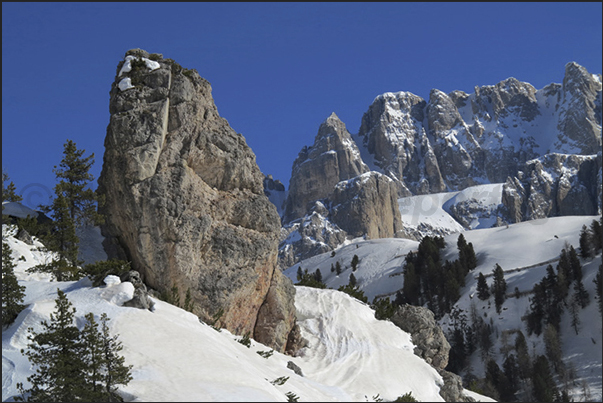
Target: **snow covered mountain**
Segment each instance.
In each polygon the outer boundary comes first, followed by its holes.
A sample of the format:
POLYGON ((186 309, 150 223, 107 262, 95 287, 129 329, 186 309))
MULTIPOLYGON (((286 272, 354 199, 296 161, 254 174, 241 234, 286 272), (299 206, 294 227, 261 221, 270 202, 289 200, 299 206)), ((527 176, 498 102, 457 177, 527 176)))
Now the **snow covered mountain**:
MULTIPOLYGON (((48 274, 27 274, 26 269, 47 259, 46 254, 37 249, 42 246, 38 241, 28 245, 14 237, 14 231, 3 225, 3 239, 11 246, 18 282, 26 287, 25 303, 27 307, 2 334, 2 401, 11 401, 17 393, 16 384, 23 381, 28 388, 27 378, 34 370, 20 350, 27 349, 27 327, 40 332, 42 320, 47 320, 55 308, 56 290, 61 288, 76 309, 76 323, 82 324, 85 313, 92 311, 97 318, 103 313, 109 315, 112 334, 117 334, 124 347, 122 353, 128 365, 133 365, 133 380, 118 391, 125 401, 287 401, 286 393, 291 392, 302 401, 371 401, 377 397, 390 400, 407 393, 422 401, 444 401, 439 394, 443 379, 431 366, 412 353, 414 346, 409 335, 389 322, 376 320, 372 309, 346 294, 336 291, 298 287, 295 302, 298 320, 303 335, 309 343, 297 358, 275 352, 267 359, 256 353, 271 351, 269 347, 252 340, 249 348, 237 342, 241 338, 224 329, 218 332, 191 313, 157 299, 153 311, 120 306, 132 297, 134 290, 132 283, 115 281, 100 287, 93 287, 87 278, 76 282, 51 282, 48 274), (291 361, 301 369, 301 376, 292 370, 291 361), (273 382, 280 377, 288 378, 283 385, 273 382)), ((466 390, 466 395, 485 401, 492 400, 466 390)))
POLYGON ((565 66, 565 75, 561 84, 553 83, 538 90, 528 83, 509 78, 495 85, 476 87, 472 94, 454 90, 449 94, 433 89, 428 100, 407 92, 388 92, 377 96, 364 115, 358 133, 350 134, 334 113, 321 124, 313 145, 302 150, 293 165, 288 195, 281 217, 283 225, 279 259, 282 269, 315 253, 334 249, 342 237, 348 240, 361 236, 371 238, 401 236, 419 240, 422 234, 445 234, 464 228, 475 228, 478 219, 480 227, 565 215, 596 215, 602 212, 601 101, 601 75, 591 73, 573 61, 565 66), (500 184, 496 194, 501 197, 495 211, 468 199, 447 205, 450 215, 459 225, 444 222, 442 228, 432 222, 408 222, 390 210, 390 199, 405 198, 402 204, 414 205, 411 196, 431 194, 447 197, 441 192, 456 192, 477 186, 500 184), (359 182, 370 173, 378 180, 346 192, 347 203, 343 203, 337 189, 359 182), (313 214, 320 214, 319 226, 312 229, 300 224, 308 221, 313 214), (369 230, 362 220, 379 223, 380 231, 369 230), (381 209, 368 208, 373 203, 381 204, 381 209))
MULTIPOLYGON (((556 264, 561 249, 570 245, 578 248, 579 233, 583 225, 588 225, 599 216, 566 216, 529 221, 490 229, 488 219, 484 227, 462 232, 468 242, 473 244, 478 260, 478 267, 468 275, 460 297, 452 310, 457 314, 464 313, 467 317, 473 308, 491 324, 495 336, 490 356, 501 366, 504 359, 503 351, 507 351, 514 339, 509 335, 519 330, 526 334, 530 355, 546 354, 542 336, 527 336, 526 325, 522 318, 526 315, 530 302, 530 291, 546 274, 546 268, 549 263, 556 264), (513 295, 513 290, 518 289, 520 297, 507 297, 500 314, 496 313, 492 300, 484 301, 475 298, 478 274, 482 273, 490 279, 496 263, 504 269, 508 292, 513 295)), ((371 302, 376 297, 389 297, 392 301, 403 285, 403 268, 406 255, 412 251, 416 252, 419 242, 406 239, 381 239, 365 240, 357 239, 328 253, 324 253, 302 261, 288 268, 283 272, 294 281, 299 268, 306 269, 310 272, 320 271, 325 285, 334 289, 347 284, 352 271, 351 262, 355 254, 359 259, 357 269, 354 273, 359 287, 371 302), (340 275, 330 269, 339 262, 343 270, 340 275)), ((564 312, 561 323, 561 336, 564 362, 576 370, 576 378, 570 390, 574 401, 583 401, 585 389, 590 395, 589 399, 600 402, 602 395, 602 362, 601 358, 602 334, 601 316, 597 308, 593 280, 601 262, 601 253, 595 258, 583 261, 583 282, 591 297, 591 303, 579 313, 581 326, 577 335, 571 326, 569 314, 564 312)), ((442 222, 445 215, 444 205, 455 198, 462 197, 462 192, 453 194, 413 196, 413 203, 428 206, 439 203, 439 209, 433 208, 433 218, 440 217, 436 222, 443 227, 447 227, 442 222)), ((445 235, 446 247, 442 252, 443 259, 454 260, 458 255, 456 243, 459 233, 445 235)), ((469 360, 474 376, 485 377, 485 362, 476 351, 469 360)), ((453 328, 455 320, 448 314, 438 321, 446 332, 453 328)))

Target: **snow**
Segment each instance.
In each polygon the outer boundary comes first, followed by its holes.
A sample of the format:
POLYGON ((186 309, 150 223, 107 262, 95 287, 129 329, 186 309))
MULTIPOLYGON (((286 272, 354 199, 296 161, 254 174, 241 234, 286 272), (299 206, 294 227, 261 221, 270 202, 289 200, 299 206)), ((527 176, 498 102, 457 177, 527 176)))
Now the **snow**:
POLYGON ((408 230, 413 229, 418 230, 421 224, 423 228, 427 227, 436 228, 448 233, 453 233, 460 232, 464 230, 463 226, 454 219, 443 207, 447 202, 458 194, 458 192, 446 192, 444 193, 436 193, 432 194, 406 197, 398 199, 398 205, 401 215, 403 226, 408 230))
MULTIPOLYGON (((535 335, 528 336, 525 324, 521 319, 527 313, 530 295, 507 298, 503 305, 500 316, 496 313, 492 300, 482 301, 475 297, 478 273, 484 273, 490 285, 492 271, 497 263, 504 269, 507 286, 507 294, 512 294, 517 286, 520 292, 529 291, 544 277, 549 263, 555 268, 561 249, 570 245, 579 248, 579 233, 583 225, 588 225, 599 216, 564 216, 523 222, 503 227, 478 229, 462 232, 468 242, 472 242, 479 264, 466 278, 467 285, 461 290, 461 296, 454 308, 468 314, 472 305, 493 325, 494 337, 493 356, 501 369, 504 358, 499 352, 504 343, 510 344, 514 343, 514 336, 503 338, 503 332, 521 329, 527 339, 531 354, 545 354, 542 338, 535 335)), ((327 253, 307 259, 285 270, 284 274, 296 281, 297 268, 301 266, 311 272, 319 268, 326 286, 335 289, 348 283, 351 270, 351 260, 355 253, 359 258, 358 270, 354 273, 359 286, 371 302, 375 296, 395 297, 395 292, 403 287, 403 267, 405 255, 418 247, 418 242, 402 239, 387 239, 363 240, 359 239, 335 250, 335 257, 327 253), (344 272, 338 276, 329 270, 338 260, 344 272)), ((601 261, 601 254, 593 259, 583 261, 583 282, 591 297, 591 303, 580 312, 580 324, 579 334, 575 335, 567 311, 563 314, 560 333, 563 346, 563 360, 576 368, 577 377, 571 393, 575 401, 583 401, 581 382, 587 381, 592 401, 602 401, 602 367, 601 348, 603 344, 601 317, 597 307, 593 280, 601 261)), ((445 236, 446 247, 442 253, 443 259, 453 260, 458 258, 457 233, 445 236)), ((476 198, 486 204, 492 204, 498 199, 498 186, 489 185, 480 192, 474 193, 476 198)), ((484 376, 484 364, 478 351, 470 359, 474 375, 484 376)), ((451 324, 446 314, 439 322, 446 332, 451 324)), ((454 197, 466 197, 456 191, 448 198, 440 196, 439 202, 450 200, 454 197)), ((445 211, 440 205, 439 211, 445 211)))
POLYGON ((128 89, 134 88, 134 87, 131 83, 131 79, 128 77, 127 77, 123 79, 118 83, 119 90, 124 91, 128 89))
POLYGON ((293 392, 303 401, 366 401, 377 395, 391 400, 409 391, 421 401, 442 401, 439 392, 442 381, 436 371, 412 352, 414 348, 409 335, 389 322, 375 320, 373 311, 367 306, 341 292, 298 287, 295 303, 302 334, 310 343, 299 357, 290 357, 276 352, 267 359, 256 353, 271 349, 253 340, 249 349, 236 341, 240 338, 223 329, 218 332, 191 313, 156 299, 153 312, 120 306, 134 295, 134 286, 128 282, 121 283, 115 276, 107 276, 104 287, 92 287, 89 279, 67 282, 52 282, 49 275, 35 276, 24 272, 30 266, 49 257, 37 248, 41 244, 28 245, 14 238, 14 231, 3 225, 3 236, 12 248, 16 275, 21 285, 27 287, 24 303, 28 306, 2 334, 2 400, 7 401, 17 394, 16 384, 23 381, 25 389, 30 386, 26 379, 34 370, 20 350, 27 347, 27 327, 41 332, 41 320, 47 320, 54 310, 57 288, 61 289, 76 308, 76 324, 82 328, 85 313, 92 312, 98 319, 102 313, 108 314, 111 334, 118 334, 124 348, 121 353, 128 365, 133 365, 132 380, 128 385, 120 387, 119 392, 126 401, 286 401, 286 392, 293 392), (303 370, 303 378, 287 368, 287 361, 292 361, 303 370), (270 382, 282 376, 290 377, 283 386, 274 385, 270 382))
POLYGON ((141 58, 133 55, 129 55, 124 59, 124 63, 118 75, 119 78, 125 73, 130 72, 132 67, 131 64, 132 60, 138 59, 142 59, 145 63, 146 67, 151 71, 160 68, 160 64, 147 58, 141 58))

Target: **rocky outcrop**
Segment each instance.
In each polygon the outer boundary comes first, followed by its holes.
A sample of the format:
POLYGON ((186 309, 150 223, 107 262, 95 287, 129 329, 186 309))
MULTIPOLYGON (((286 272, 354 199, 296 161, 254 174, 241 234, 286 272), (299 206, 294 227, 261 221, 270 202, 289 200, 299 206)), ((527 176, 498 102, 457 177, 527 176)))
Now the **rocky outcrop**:
POLYGON ((393 180, 377 172, 371 171, 349 180, 338 183, 329 197, 331 206, 330 213, 331 221, 337 225, 353 237, 365 236, 370 239, 378 238, 395 237, 402 229, 402 224, 398 207, 396 186, 393 180))
POLYGON ((211 95, 211 85, 195 71, 183 68, 172 60, 137 49, 126 52, 126 59, 118 65, 117 74, 110 93, 110 120, 105 141, 105 154, 98 188, 107 200, 101 211, 107 217, 102 232, 106 239, 104 245, 109 257, 129 260, 148 286, 161 292, 177 287, 181 300, 190 288, 195 313, 203 320, 212 322, 218 316, 221 325, 236 334, 250 333, 256 340, 284 352, 289 334, 295 325, 295 312, 293 304, 294 287, 276 268, 280 219, 274 206, 263 193, 263 175, 256 164, 255 157, 242 135, 236 133, 218 113, 211 95))
POLYGON ((429 364, 438 370, 442 370, 447 366, 449 352, 451 348, 442 330, 435 320, 433 312, 426 308, 404 304, 397 307, 391 320, 397 327, 410 334, 415 348, 414 353, 425 360, 429 364))
POLYGON ((328 219, 329 212, 321 202, 317 201, 311 210, 311 212, 302 218, 285 225, 281 229, 281 241, 279 245, 279 265, 281 269, 289 267, 300 261, 319 254, 331 251, 344 242, 347 238, 347 233, 328 219))
POLYGON ((361 159, 359 151, 352 139, 344 124, 333 112, 320 126, 313 146, 303 148, 296 159, 293 165, 283 222, 287 223, 304 216, 313 202, 327 197, 332 191, 334 186, 341 181, 355 177, 362 173, 367 172, 368 168, 361 159))
POLYGON ((464 395, 461 377, 443 369, 448 365, 449 352, 451 347, 445 337, 444 333, 435 320, 433 312, 426 308, 404 304, 397 307, 391 320, 397 327, 410 334, 412 342, 415 346, 414 354, 422 358, 429 364, 436 369, 443 379, 444 383, 441 387, 440 394, 445 401, 450 402, 462 401, 467 402, 474 401, 473 399, 464 395))
POLYGON ((131 270, 120 275, 119 278, 121 282, 131 282, 134 287, 134 294, 132 299, 124 302, 123 306, 149 310, 153 311, 154 303, 150 298, 146 285, 144 284, 142 280, 139 272, 131 270))
POLYGON ((508 78, 495 85, 476 87, 471 95, 458 90, 448 94, 432 89, 428 102, 408 92, 386 93, 378 96, 363 117, 357 138, 360 149, 373 159, 378 170, 397 182, 399 195, 433 193, 447 190, 458 190, 485 182, 502 183, 510 176, 514 176, 526 162, 550 153, 593 155, 601 150, 601 75, 591 74, 574 62, 566 64, 563 84, 551 84, 538 91, 531 85, 513 78, 508 78))
POLYGON ((503 186, 503 194, 502 201, 509 214, 510 222, 516 222, 553 216, 576 215, 601 215, 601 151, 598 155, 588 156, 560 154, 548 154, 541 158, 528 161, 514 177, 509 177, 503 186))

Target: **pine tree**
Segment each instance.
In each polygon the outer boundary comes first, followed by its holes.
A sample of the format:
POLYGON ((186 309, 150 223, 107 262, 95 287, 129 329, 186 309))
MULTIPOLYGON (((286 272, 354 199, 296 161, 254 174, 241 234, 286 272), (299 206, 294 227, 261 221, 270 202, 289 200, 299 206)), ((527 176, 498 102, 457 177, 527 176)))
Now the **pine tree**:
POLYGON ((527 342, 524 335, 522 331, 518 331, 515 341, 515 345, 514 345, 517 355, 518 373, 520 378, 526 380, 530 377, 531 369, 531 365, 528 347, 527 342))
POLYGON ((545 349, 546 355, 549 361, 553 366, 554 371, 559 375, 564 369, 563 365, 562 356, 561 342, 558 331, 552 324, 548 324, 545 329, 543 335, 543 340, 545 345, 545 349))
POLYGON ((577 253, 573 246, 570 246, 569 253, 569 261, 572 278, 573 281, 581 280, 583 275, 582 271, 582 267, 577 253))
POLYGON ((582 258, 586 259, 592 256, 590 244, 590 234, 586 225, 583 225, 579 236, 580 254, 582 258))
POLYGON ((356 277, 355 277, 353 273, 351 273, 349 279, 349 285, 352 287, 356 287, 357 283, 356 277))
POLYGON ((536 358, 532 375, 533 392, 535 401, 540 402, 553 402, 558 400, 559 394, 554 380, 551 373, 548 361, 545 356, 541 355, 536 358))
POLYGON ((321 269, 316 269, 314 276, 317 282, 322 283, 322 274, 320 270, 321 269))
POLYGON ((359 262, 359 259, 357 255, 355 254, 352 259, 351 264, 352 270, 354 273, 357 269, 357 266, 359 262))
POLYGON ((338 260, 335 265, 335 270, 337 275, 339 275, 343 272, 342 271, 341 265, 338 260))
POLYGON ((596 276, 594 280, 594 281, 596 288, 596 295, 595 297, 598 301, 599 309, 601 315, 602 313, 603 316, 603 296, 602 298, 603 283, 602 279, 603 275, 602 270, 603 272, 603 264, 600 264, 597 275, 596 276))
POLYGON ((496 310, 500 315, 502 304, 505 302, 507 285, 504 278, 504 274, 503 269, 497 263, 493 272, 494 279, 493 284, 493 291, 496 309, 496 310))
POLYGON ((601 217, 599 221, 593 220, 590 227, 591 233, 591 240, 590 242, 593 248, 593 254, 597 254, 603 247, 603 217, 601 217))
POLYGON ((480 272, 478 276, 477 291, 477 295, 480 300, 487 300, 490 296, 489 288, 486 281, 485 276, 480 272))
POLYGON ((87 386, 82 400, 87 401, 103 401, 104 395, 102 387, 102 373, 104 361, 103 352, 98 324, 94 318, 94 314, 89 313, 85 315, 86 322, 82 330, 80 335, 82 342, 84 360, 87 365, 84 371, 84 375, 87 386))
POLYGON ((5 188, 4 183, 10 180, 9 176, 3 169, 2 174, 3 185, 2 194, 2 202, 18 202, 23 200, 21 196, 16 193, 16 189, 15 185, 11 180, 5 188))
POLYGON ((85 314, 86 322, 81 332, 73 323, 76 310, 68 300, 65 293, 58 289, 58 297, 56 301, 56 311, 50 315, 50 323, 42 321, 43 332, 37 333, 30 327, 28 338, 31 342, 27 351, 21 351, 36 369, 35 373, 26 379, 31 383, 31 388, 25 389, 22 383, 16 385, 22 395, 14 400, 21 401, 60 402, 91 401, 105 402, 122 401, 116 394, 116 385, 127 384, 131 379, 131 366, 124 365, 124 358, 118 354, 123 348, 116 336, 110 336, 107 323, 109 319, 105 313, 101 314, 101 330, 92 313, 85 314))
POLYGON ((59 253, 60 258, 49 264, 37 267, 35 271, 52 272, 59 281, 76 280, 82 277, 77 266, 82 263, 78 260, 79 248, 79 239, 76 234, 76 228, 85 224, 101 224, 103 220, 102 216, 97 213, 97 204, 102 203, 102 198, 88 186, 95 179, 89 171, 94 162, 94 154, 87 157, 83 157, 85 150, 78 150, 75 143, 68 139, 64 145, 63 158, 58 166, 54 167, 53 171, 59 181, 54 188, 55 196, 49 205, 41 207, 44 212, 48 213, 52 212, 53 220, 53 227, 50 235, 44 238, 43 241, 50 251, 59 253))
POLYGON ((590 297, 587 290, 584 287, 582 280, 580 279, 575 282, 574 289, 574 299, 577 304, 582 308, 584 308, 588 305, 590 301, 590 297))
POLYGON ((97 213, 97 204, 101 198, 88 186, 94 181, 94 176, 89 172, 94 162, 94 153, 87 157, 83 157, 85 150, 78 150, 75 143, 71 140, 67 140, 64 145, 63 158, 59 166, 55 166, 53 170, 60 182, 55 187, 55 195, 62 194, 67 200, 70 216, 77 226, 87 223, 101 224, 103 221, 102 217, 97 213))
POLYGON ((581 323, 579 316, 579 309, 578 304, 574 299, 570 305, 571 323, 571 325, 575 331, 576 335, 580 334, 579 333, 579 327, 581 323))
POLYGON ((14 269, 15 265, 12 258, 11 249, 7 243, 6 244, 3 239, 2 244, 2 317, 1 322, 2 326, 12 323, 24 308, 23 301, 25 294, 25 287, 18 284, 18 281, 14 273, 14 269))
POLYGON ((105 393, 106 402, 119 401, 115 393, 117 385, 127 385, 132 379, 131 372, 132 366, 125 365, 125 357, 118 355, 123 349, 123 345, 118 339, 118 335, 110 336, 109 329, 107 322, 110 320, 104 312, 101 316, 101 333, 100 337, 103 355, 104 373, 102 379, 102 383, 105 393))
POLYGON ((79 400, 86 387, 84 372, 87 365, 84 360, 82 344, 80 340, 80 333, 77 327, 72 324, 76 310, 68 300, 65 293, 58 289, 58 297, 55 301, 57 309, 50 316, 50 322, 42 321, 43 332, 39 333, 34 332, 33 328, 28 328, 29 350, 20 352, 28 357, 30 363, 36 367, 36 372, 26 379, 33 385, 30 389, 24 389, 21 383, 16 385, 23 396, 28 395, 28 401, 51 402, 74 402, 79 400))

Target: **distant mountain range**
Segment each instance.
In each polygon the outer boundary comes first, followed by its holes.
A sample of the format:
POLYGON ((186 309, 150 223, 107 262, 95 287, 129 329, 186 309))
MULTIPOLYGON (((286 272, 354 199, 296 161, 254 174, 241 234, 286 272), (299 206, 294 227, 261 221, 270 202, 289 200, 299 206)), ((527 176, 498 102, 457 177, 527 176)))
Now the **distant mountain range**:
MULTIPOLYGON (((352 135, 334 113, 321 124, 312 146, 304 147, 294 162, 288 192, 281 188, 264 189, 281 214, 283 226, 279 257, 282 268, 315 254, 331 250, 351 238, 409 237, 418 240, 427 229, 418 232, 399 216, 398 199, 418 195, 457 191, 484 184, 501 184, 499 205, 487 209, 495 225, 556 216, 601 214, 601 143, 601 74, 591 74, 584 67, 572 62, 566 65, 562 84, 552 83, 539 90, 528 83, 509 78, 495 85, 476 87, 472 94, 456 91, 446 94, 436 89, 432 90, 428 101, 408 92, 387 93, 377 96, 364 115, 358 133, 352 135)), ((453 217, 465 228, 472 228, 470 223, 480 208, 469 198, 449 206, 453 217)), ((449 229, 431 227, 432 233, 445 233, 449 229)))

